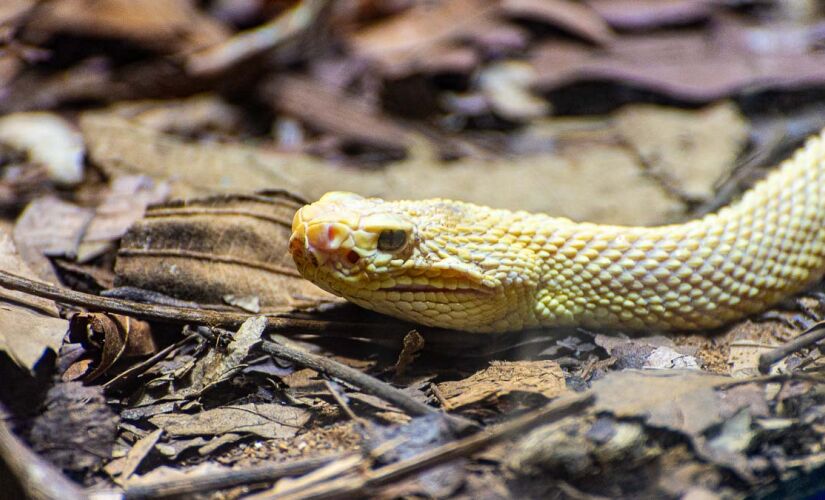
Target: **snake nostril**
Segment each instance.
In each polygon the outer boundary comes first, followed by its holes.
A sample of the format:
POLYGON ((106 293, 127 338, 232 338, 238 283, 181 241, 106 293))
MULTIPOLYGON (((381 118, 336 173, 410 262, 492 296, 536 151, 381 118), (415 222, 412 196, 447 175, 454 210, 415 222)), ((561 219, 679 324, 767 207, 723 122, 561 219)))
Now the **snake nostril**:
POLYGON ((346 254, 346 258, 351 264, 355 264, 359 261, 360 257, 358 253, 353 250, 351 250, 346 254))

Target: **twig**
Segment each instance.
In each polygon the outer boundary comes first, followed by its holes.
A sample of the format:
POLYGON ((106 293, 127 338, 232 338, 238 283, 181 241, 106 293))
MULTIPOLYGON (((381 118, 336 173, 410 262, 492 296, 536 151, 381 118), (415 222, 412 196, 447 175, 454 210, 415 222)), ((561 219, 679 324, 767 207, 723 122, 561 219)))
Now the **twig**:
POLYGON ((409 396, 401 390, 389 384, 329 358, 310 353, 295 346, 285 338, 277 336, 273 336, 274 341, 262 341, 261 350, 273 356, 288 360, 341 380, 365 392, 378 397, 394 405, 403 411, 413 416, 419 416, 440 413, 438 410, 409 396))
MULTIPOLYGON (((50 299, 60 303, 79 306, 94 310, 105 311, 132 316, 140 319, 180 323, 190 323, 231 328, 236 328, 254 315, 249 313, 221 312, 202 309, 179 307, 144 303, 83 293, 66 288, 28 279, 0 270, 0 287, 19 291, 33 295, 50 299)), ((288 318, 267 316, 267 329, 297 333, 326 334, 333 330, 348 330, 351 337, 353 331, 377 337, 387 336, 386 325, 288 318)))
POLYGON ((242 485, 269 482, 273 482, 284 477, 306 474, 335 461, 346 459, 348 455, 333 455, 289 462, 236 470, 228 470, 224 472, 213 472, 209 474, 195 477, 128 487, 124 493, 124 499, 131 500, 188 495, 203 492, 212 492, 242 485))
POLYGON ((768 373, 772 365, 787 356, 806 347, 813 345, 825 338, 825 322, 821 322, 814 325, 801 335, 771 351, 764 353, 759 356, 758 367, 760 373, 768 373))
MULTIPOLYGON (((81 489, 67 478, 56 468, 44 460, 23 444, 19 440, 8 428, 6 422, 6 410, 0 405, 0 458, 28 497, 37 500, 81 500, 87 497, 81 489)), ((6 481, 11 480, 8 476, 0 479, 4 493, 8 496, 10 486, 6 481)))
POLYGON ((555 401, 539 409, 488 429, 472 436, 443 445, 416 455, 408 459, 391 464, 355 477, 349 476, 337 480, 314 484, 300 491, 293 490, 268 497, 270 499, 324 499, 349 498, 369 495, 373 489, 404 479, 428 469, 462 457, 465 457, 508 438, 521 434, 539 425, 555 421, 582 410, 592 402, 594 396, 590 393, 584 393, 555 401))
POLYGON ((325 379, 325 386, 332 396, 338 405, 351 420, 357 424, 362 426, 366 425, 366 421, 354 413, 354 412, 347 403, 343 395, 339 393, 333 382, 325 379))

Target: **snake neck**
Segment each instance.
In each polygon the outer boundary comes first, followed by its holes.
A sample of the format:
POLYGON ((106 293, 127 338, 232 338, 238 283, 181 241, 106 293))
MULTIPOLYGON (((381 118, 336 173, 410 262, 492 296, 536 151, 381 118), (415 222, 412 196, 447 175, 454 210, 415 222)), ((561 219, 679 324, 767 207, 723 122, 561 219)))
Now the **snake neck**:
POLYGON ((532 315, 522 325, 580 325, 675 330, 712 328, 761 310, 804 288, 822 276, 825 264, 825 148, 822 136, 815 138, 734 204, 715 214, 683 224, 645 228, 573 223, 564 219, 536 216, 512 223, 512 232, 519 233, 531 224, 540 226, 530 244, 540 271, 532 303, 532 315))

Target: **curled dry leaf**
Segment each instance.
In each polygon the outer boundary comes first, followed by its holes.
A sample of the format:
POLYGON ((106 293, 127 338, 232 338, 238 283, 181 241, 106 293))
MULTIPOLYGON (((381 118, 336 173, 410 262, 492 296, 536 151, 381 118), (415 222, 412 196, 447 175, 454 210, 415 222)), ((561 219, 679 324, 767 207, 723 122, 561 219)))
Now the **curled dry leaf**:
POLYGON ((554 398, 566 392, 565 378, 560 366, 555 361, 547 360, 539 361, 519 361, 513 362, 493 361, 489 368, 478 372, 467 378, 459 381, 443 382, 437 386, 444 398, 449 410, 491 399, 496 399, 516 391, 537 393, 549 398, 554 398))
POLYGON ((225 296, 258 296, 261 312, 288 311, 300 306, 313 306, 334 298, 300 277, 286 249, 291 230, 292 217, 303 202, 284 192, 274 192, 269 194, 219 197, 155 206, 124 236, 116 263, 116 285, 137 287, 161 292, 167 295, 208 305, 223 304, 225 296))
POLYGON ((63 185, 73 185, 79 183, 83 177, 84 144, 82 135, 68 122, 55 114, 42 112, 29 112, 27 113, 14 113, 0 117, 0 143, 24 151, 31 162, 43 165, 54 182, 63 185))
POLYGON ((92 371, 84 374, 78 367, 70 367, 66 372, 75 380, 80 374, 85 382, 90 382, 107 373, 122 356, 142 356, 154 354, 157 350, 151 327, 148 323, 126 316, 104 313, 79 313, 72 317, 70 323, 70 340, 83 346, 86 350, 86 358, 77 361, 81 367, 88 368, 93 367, 92 371), (97 361, 90 365, 88 361, 89 357, 97 361))

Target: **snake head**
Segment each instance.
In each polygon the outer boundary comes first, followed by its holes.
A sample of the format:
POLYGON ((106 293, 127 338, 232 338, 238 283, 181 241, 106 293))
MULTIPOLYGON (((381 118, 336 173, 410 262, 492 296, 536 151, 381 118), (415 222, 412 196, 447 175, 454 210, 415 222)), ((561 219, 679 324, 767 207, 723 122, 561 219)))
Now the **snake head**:
POLYGON ((330 192, 316 202, 299 209, 293 220, 289 249, 300 273, 320 287, 366 308, 404 319, 433 326, 475 330, 501 318, 501 301, 493 298, 500 293, 500 281, 442 238, 462 215, 439 199, 426 202, 390 202, 373 198, 365 198, 352 193, 330 192))

